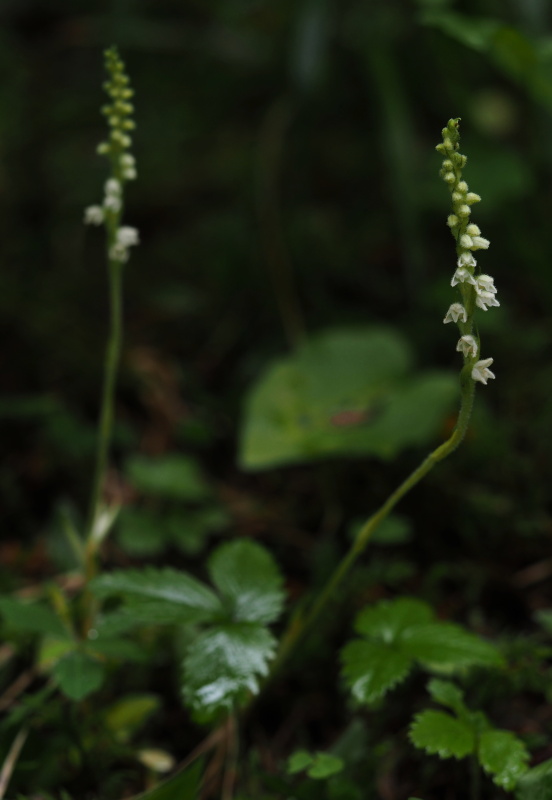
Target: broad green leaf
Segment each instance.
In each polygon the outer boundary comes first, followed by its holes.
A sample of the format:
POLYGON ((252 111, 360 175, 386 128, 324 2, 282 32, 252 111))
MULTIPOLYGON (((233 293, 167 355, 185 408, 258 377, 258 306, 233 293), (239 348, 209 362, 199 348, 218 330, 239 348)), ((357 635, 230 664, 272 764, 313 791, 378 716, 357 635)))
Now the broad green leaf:
POLYGON ((342 649, 341 654, 343 665, 343 674, 346 682, 354 697, 361 703, 371 703, 383 695, 397 684, 406 678, 413 664, 412 658, 393 647, 381 642, 371 642, 359 640, 352 640, 342 649))
POLYGON ((298 750, 291 755, 288 760, 286 769, 288 774, 294 774, 303 771, 313 763, 313 755, 305 750, 298 750))
POLYGON ((435 701, 450 708, 460 716, 469 713, 464 703, 462 690, 451 682, 437 679, 433 679, 429 681, 427 688, 430 694, 435 701))
POLYGON ((125 470, 133 485, 145 493, 170 498, 195 502, 211 497, 211 492, 200 471, 195 461, 185 456, 177 454, 173 454, 155 458, 148 458, 144 456, 134 456, 127 460, 125 470))
POLYGON ((415 598, 403 597, 390 601, 382 601, 374 606, 367 607, 357 617, 355 623, 355 629, 366 636, 372 638, 377 638, 389 643, 396 641, 401 633, 415 625, 428 622, 433 619, 434 614, 430 606, 424 602, 415 598))
POLYGON ((76 701, 81 700, 101 687, 104 679, 104 667, 100 662, 80 650, 74 650, 61 658, 53 667, 52 674, 64 694, 69 698, 76 701))
POLYGON ((478 755, 479 762, 486 772, 493 774, 493 782, 507 791, 512 791, 523 774, 527 772, 527 765, 530 757, 523 742, 512 733, 508 731, 496 730, 482 732, 479 740, 478 755))
POLYGON ((400 636, 401 645, 411 656, 426 665, 450 665, 454 667, 480 665, 500 667, 504 662, 502 656, 494 646, 459 626, 453 623, 443 622, 431 622, 420 625, 415 625, 403 631, 400 636))
POLYGON ((258 692, 258 678, 268 673, 268 661, 273 657, 275 649, 275 639, 266 628, 256 623, 244 622, 237 622, 213 626, 199 635, 190 646, 184 662, 184 693, 187 703, 204 718, 212 716, 220 711, 231 707, 249 694, 258 692))
POLYGON ((203 766, 203 761, 198 761, 193 764, 152 789, 129 800, 197 800, 200 794, 200 789, 201 777, 203 766))
POLYGON ((471 727, 465 722, 457 719, 441 711, 428 710, 416 715, 409 732, 410 739, 417 748, 425 750, 428 754, 436 754, 443 758, 453 757, 460 759, 474 752, 476 744, 475 734, 471 727))
POLYGON ((145 568, 140 570, 119 571, 105 574, 91 582, 90 587, 95 594, 100 597, 112 594, 122 595, 127 599, 142 601, 164 601, 167 605, 167 614, 171 613, 170 605, 183 611, 182 617, 191 622, 211 619, 221 613, 220 602, 212 590, 188 574, 168 568, 159 569, 153 568, 145 568))
POLYGON ((329 753, 319 752, 315 754, 312 765, 307 770, 308 776, 314 779, 325 779, 342 771, 345 762, 340 758, 329 753))
POLYGON ((212 581, 220 592, 234 620, 267 623, 274 621, 280 614, 284 599, 282 588, 282 577, 271 555, 260 545, 247 539, 239 539, 218 547, 209 561, 209 570, 212 581))
POLYGON ((552 758, 527 771, 520 779, 516 787, 515 794, 516 800, 552 800, 552 758))
POLYGON ((407 342, 394 331, 382 327, 331 330, 311 338, 294 354, 273 363, 249 393, 241 436, 240 459, 245 469, 262 469, 299 461, 307 461, 335 455, 373 455, 388 459, 407 446, 425 443, 436 433, 457 391, 454 379, 448 375, 435 373, 408 378, 411 356, 407 342))
POLYGON ((0 597, 0 612, 8 626, 13 629, 24 632, 42 634, 49 634, 62 638, 70 636, 68 630, 53 610, 44 604, 27 602, 11 597, 0 597))

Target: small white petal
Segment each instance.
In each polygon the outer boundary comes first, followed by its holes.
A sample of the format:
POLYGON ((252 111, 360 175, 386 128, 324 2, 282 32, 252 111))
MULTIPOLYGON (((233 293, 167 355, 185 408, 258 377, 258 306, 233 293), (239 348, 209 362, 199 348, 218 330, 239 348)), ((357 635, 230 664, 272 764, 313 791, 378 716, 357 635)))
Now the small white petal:
POLYGON ((460 238, 460 244, 463 248, 467 249, 471 249, 473 246, 473 241, 471 237, 467 234, 463 234, 460 238))
POLYGON ((103 223, 104 219, 104 213, 102 208, 98 205, 94 205, 86 208, 84 214, 84 223, 87 224, 99 225, 103 223))
POLYGON ((455 272, 451 281, 451 286, 454 286, 461 282, 467 282, 474 285, 477 284, 473 276, 466 267, 463 266, 458 268, 455 272))
POLYGON ((129 226, 122 226, 117 230, 116 237, 117 244, 118 244, 124 247, 134 246, 139 244, 139 235, 137 229, 129 226))
POLYGON ((457 344, 456 350, 463 353, 465 357, 471 356, 476 358, 478 350, 478 346, 477 342, 473 336, 469 335, 463 335, 459 340, 457 344))
POLYGON ((477 361, 471 372, 471 376, 474 381, 479 381, 486 385, 488 379, 495 379, 496 375, 488 368, 493 362, 493 358, 477 361))
POLYGON ((457 264, 458 267, 476 267, 477 263, 472 253, 468 250, 461 253, 458 259, 457 264))
POLYGON ((481 232, 479 227, 475 224, 471 223, 467 227, 466 231, 468 235, 472 236, 480 236, 481 232))
POLYGON ((120 196, 122 189, 120 182, 116 179, 112 178, 107 180, 104 188, 106 196, 120 196))
POLYGON ((480 236, 472 236, 473 243, 470 249, 474 250, 477 249, 488 249, 491 241, 480 236))
POLYGON ((467 322, 467 314, 466 310, 462 304, 458 303, 453 303, 449 308, 445 317, 443 321, 445 324, 452 321, 456 323, 460 318, 462 322, 467 322))
POLYGON ((490 292, 496 294, 497 290, 494 284, 494 279, 490 275, 482 274, 477 278, 476 287, 477 292, 481 291, 490 292))

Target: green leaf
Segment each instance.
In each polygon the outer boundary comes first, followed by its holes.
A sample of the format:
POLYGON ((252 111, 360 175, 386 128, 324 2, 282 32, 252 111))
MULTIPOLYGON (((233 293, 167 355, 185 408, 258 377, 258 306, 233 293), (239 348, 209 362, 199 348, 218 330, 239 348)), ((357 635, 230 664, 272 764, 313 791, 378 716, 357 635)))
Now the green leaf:
POLYGON ((109 658, 137 662, 143 662, 147 660, 147 656, 144 652, 143 648, 134 642, 123 639, 111 639, 106 637, 90 641, 87 645, 88 651, 109 658))
POLYGON ((184 693, 187 703, 204 718, 212 717, 222 710, 228 709, 251 693, 258 693, 258 678, 268 673, 268 661, 273 657, 275 649, 275 639, 266 628, 256 623, 246 622, 237 622, 217 625, 202 633, 192 642, 184 661, 184 693))
POLYGON ((70 635, 67 629, 54 611, 44 604, 27 602, 11 597, 0 597, 0 611, 7 625, 14 630, 28 633, 49 634, 59 637, 69 637, 70 635))
POLYGON ((117 532, 117 541, 125 551, 131 555, 139 557, 153 556, 163 552, 167 543, 167 539, 162 520, 158 514, 141 509, 127 508, 122 511, 119 517, 117 532))
POLYGON ((433 619, 434 613, 430 606, 424 602, 415 598, 403 597, 390 601, 383 601, 373 606, 368 607, 359 614, 355 622, 355 629, 360 633, 371 638, 377 638, 389 643, 397 641, 401 633, 415 625, 428 622, 433 619))
POLYGON ((153 459, 142 456, 134 456, 126 461, 125 470, 130 480, 135 487, 147 494, 151 494, 169 498, 194 502, 206 499, 211 496, 210 488, 202 476, 195 461, 183 455, 173 454, 153 459))
POLYGON ((116 702, 105 711, 104 722, 107 728, 112 731, 118 740, 126 742, 145 724, 148 719, 161 705, 160 697, 149 694, 129 695, 116 702))
POLYGON ((152 608, 160 614, 166 609, 167 615, 173 615, 168 621, 175 621, 174 614, 179 614, 182 621, 189 622, 205 621, 220 615, 222 609, 218 599, 212 590, 188 574, 167 568, 160 569, 152 568, 145 568, 140 570, 119 571, 105 574, 91 582, 90 588, 99 597, 114 594, 122 595, 127 600, 142 602, 144 609, 152 608))
POLYGON ((457 719, 441 711, 428 710, 416 715, 409 732, 410 739, 417 748, 425 750, 428 754, 436 754, 443 758, 453 757, 460 759, 474 752, 476 744, 475 734, 471 727, 465 722, 457 719))
POLYGON ((52 674, 63 692, 69 698, 76 701, 81 700, 101 687, 104 679, 104 667, 100 662, 80 650, 74 650, 61 658, 53 667, 52 674))
POLYGON ((344 760, 329 753, 319 752, 315 754, 312 765, 308 768, 307 772, 308 776, 314 779, 325 779, 342 771, 344 764, 344 760))
POLYGON ((432 622, 421 625, 416 625, 406 630, 401 633, 401 644, 410 655, 426 665, 448 665, 455 667, 478 665, 501 667, 504 663, 502 656, 494 646, 457 625, 453 623, 443 622, 432 622))
POLYGON ((198 761, 154 788, 131 799, 134 800, 197 800, 200 794, 200 789, 201 775, 203 767, 203 761, 198 761))
POLYGON ((520 779, 516 787, 515 794, 516 800, 552 800, 552 758, 527 771, 520 779))
POLYGON ((247 539, 238 539, 219 547, 209 560, 209 572, 213 582, 220 592, 230 609, 233 620, 268 623, 275 620, 281 612, 284 599, 282 588, 282 577, 271 555, 260 545, 247 539))
POLYGON ((450 708, 460 716, 469 713, 464 703, 462 691, 456 685, 451 682, 437 679, 431 679, 428 684, 428 690, 433 699, 441 704, 450 708))
POLYGON ((457 391, 453 376, 435 373, 409 378, 411 356, 407 342, 394 331, 381 327, 331 330, 311 338, 294 354, 273 363, 249 393, 241 435, 240 460, 245 469, 260 469, 336 455, 375 455, 388 459, 407 446, 425 443, 436 433, 457 391))
POLYGON ((527 765, 530 757, 523 742, 511 732, 499 730, 490 730, 482 733, 479 740, 478 755, 479 762, 486 772, 493 774, 493 782, 507 791, 513 790, 522 775, 527 772, 527 765))
POLYGON ((488 18, 477 18, 446 10, 425 11, 421 16, 422 24, 436 28, 467 47, 478 52, 484 52, 489 50, 497 33, 504 24, 500 21, 488 18))
POLYGON ((294 774, 303 771, 313 763, 313 756, 305 750, 299 750, 291 755, 288 760, 286 769, 288 774, 294 774))
POLYGON ((412 667, 413 663, 412 658, 389 645, 379 642, 369 642, 358 640, 350 641, 342 650, 341 655, 343 666, 343 674, 347 685, 355 698, 361 703, 371 703, 382 696, 397 684, 406 678, 412 667))

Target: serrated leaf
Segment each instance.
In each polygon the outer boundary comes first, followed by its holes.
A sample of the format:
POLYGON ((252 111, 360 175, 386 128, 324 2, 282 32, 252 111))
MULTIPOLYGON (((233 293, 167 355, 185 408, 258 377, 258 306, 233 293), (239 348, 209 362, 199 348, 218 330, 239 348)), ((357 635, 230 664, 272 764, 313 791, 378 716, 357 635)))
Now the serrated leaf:
POLYGON ((62 638, 71 636, 62 622, 52 609, 41 603, 26 602, 12 597, 0 597, 0 611, 7 625, 12 629, 28 633, 49 634, 62 638))
POLYGON ((193 501, 199 501, 210 497, 211 492, 200 471, 195 461, 178 453, 155 458, 148 458, 144 456, 134 456, 127 460, 125 470, 130 480, 137 488, 146 493, 174 499, 193 501))
POLYGON ((258 678, 268 673, 268 661, 273 657, 276 643, 274 638, 266 628, 256 623, 244 622, 237 622, 211 626, 209 630, 203 632, 192 642, 184 661, 184 693, 187 703, 203 716, 212 716, 223 709, 229 709, 250 693, 256 693, 258 689, 258 678))
POLYGON ((475 734, 471 727, 466 723, 440 711, 428 710, 416 715, 409 732, 409 736, 412 742, 417 748, 425 750, 428 754, 436 754, 443 758, 453 757, 459 759, 463 758, 467 755, 474 752, 476 744, 475 734))
POLYGON ((424 602, 415 598, 402 597, 391 601, 382 601, 374 606, 368 607, 357 616, 355 623, 355 629, 360 633, 370 638, 378 638, 385 642, 390 643, 396 641, 401 633, 414 625, 427 622, 433 619, 434 613, 430 606, 424 602))
POLYGON ((159 602, 166 603, 166 614, 174 614, 178 608, 183 612, 182 618, 189 622, 205 621, 216 617, 221 614, 222 608, 219 600, 211 589, 186 573, 167 568, 160 569, 152 568, 146 568, 139 570, 119 571, 105 574, 93 580, 90 585, 91 590, 99 597, 114 594, 123 596, 128 599, 151 603, 160 612, 159 602))
POLYGON ((397 684, 406 678, 412 667, 413 659, 393 647, 380 642, 370 642, 359 640, 350 641, 342 650, 341 655, 343 666, 343 674, 347 685, 355 698, 361 703, 371 703, 383 695, 397 684))
POLYGON ((515 792, 516 800, 552 800, 552 758, 527 771, 520 779, 516 787, 515 792))
POLYGON ((74 650, 61 658, 53 667, 52 674, 64 694, 69 698, 76 701, 81 700, 101 687, 104 679, 104 667, 100 662, 80 650, 74 650))
POLYGON ((478 756, 479 762, 486 772, 493 774, 493 782, 507 791, 513 790, 522 775, 527 772, 527 765, 530 757, 523 742, 510 731, 492 730, 481 734, 479 739, 478 756))
POLYGON ((305 750, 300 750, 293 753, 288 760, 286 770, 288 774, 294 774, 302 771, 312 764, 313 760, 313 755, 305 750))
POLYGON ((252 389, 248 397, 240 447, 240 460, 245 469, 262 469, 300 461, 308 461, 338 454, 349 455, 369 454, 388 459, 406 446, 424 443, 435 434, 457 391, 453 378, 445 373, 407 377, 411 360, 408 342, 391 329, 374 327, 330 330, 309 338, 292 356, 273 362, 252 389))
POLYGON ((342 771, 345 762, 340 758, 329 753, 319 752, 315 754, 312 765, 307 770, 307 775, 314 779, 325 779, 342 771))
POLYGON ((405 651, 425 665, 450 665, 454 667, 477 665, 500 667, 504 664, 503 658, 497 649, 492 645, 474 634, 453 623, 443 622, 433 622, 421 625, 416 625, 404 630, 400 636, 400 642, 405 651))
POLYGON ((435 701, 450 708, 458 714, 461 715, 469 713, 464 703, 463 697, 463 693, 460 688, 451 682, 437 679, 433 679, 429 681, 427 688, 430 694, 435 701))
POLYGON ((195 800, 199 797, 200 791, 201 775, 203 767, 203 761, 198 761, 152 789, 134 797, 130 800, 195 800))
POLYGON ((213 582, 225 599, 234 620, 268 623, 274 621, 280 614, 284 599, 282 588, 282 577, 271 555, 261 545, 246 539, 239 539, 219 547, 209 560, 209 571, 213 582))

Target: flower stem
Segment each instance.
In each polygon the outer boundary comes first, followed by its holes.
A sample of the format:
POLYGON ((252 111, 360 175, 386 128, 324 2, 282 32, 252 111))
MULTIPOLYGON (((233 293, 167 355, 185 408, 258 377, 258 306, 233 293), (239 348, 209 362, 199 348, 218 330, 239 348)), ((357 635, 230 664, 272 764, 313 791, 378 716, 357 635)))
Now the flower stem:
POLYGON ((288 657, 297 643, 311 627, 328 603, 332 599, 343 580, 365 549, 377 527, 381 524, 404 495, 412 489, 437 464, 453 452, 462 441, 466 433, 473 405, 475 384, 470 375, 469 366, 460 372, 461 392, 461 404, 456 425, 451 437, 430 453, 408 477, 388 498, 383 504, 364 524, 351 547, 334 572, 318 597, 304 616, 294 618, 282 638, 279 651, 273 666, 272 675, 276 672, 288 657))
POLYGON ((112 435, 116 379, 120 358, 122 338, 122 263, 110 259, 108 271, 109 286, 110 328, 104 364, 104 373, 94 479, 91 498, 86 539, 85 574, 87 582, 96 574, 96 542, 94 533, 102 503, 102 491, 105 478, 112 435))

